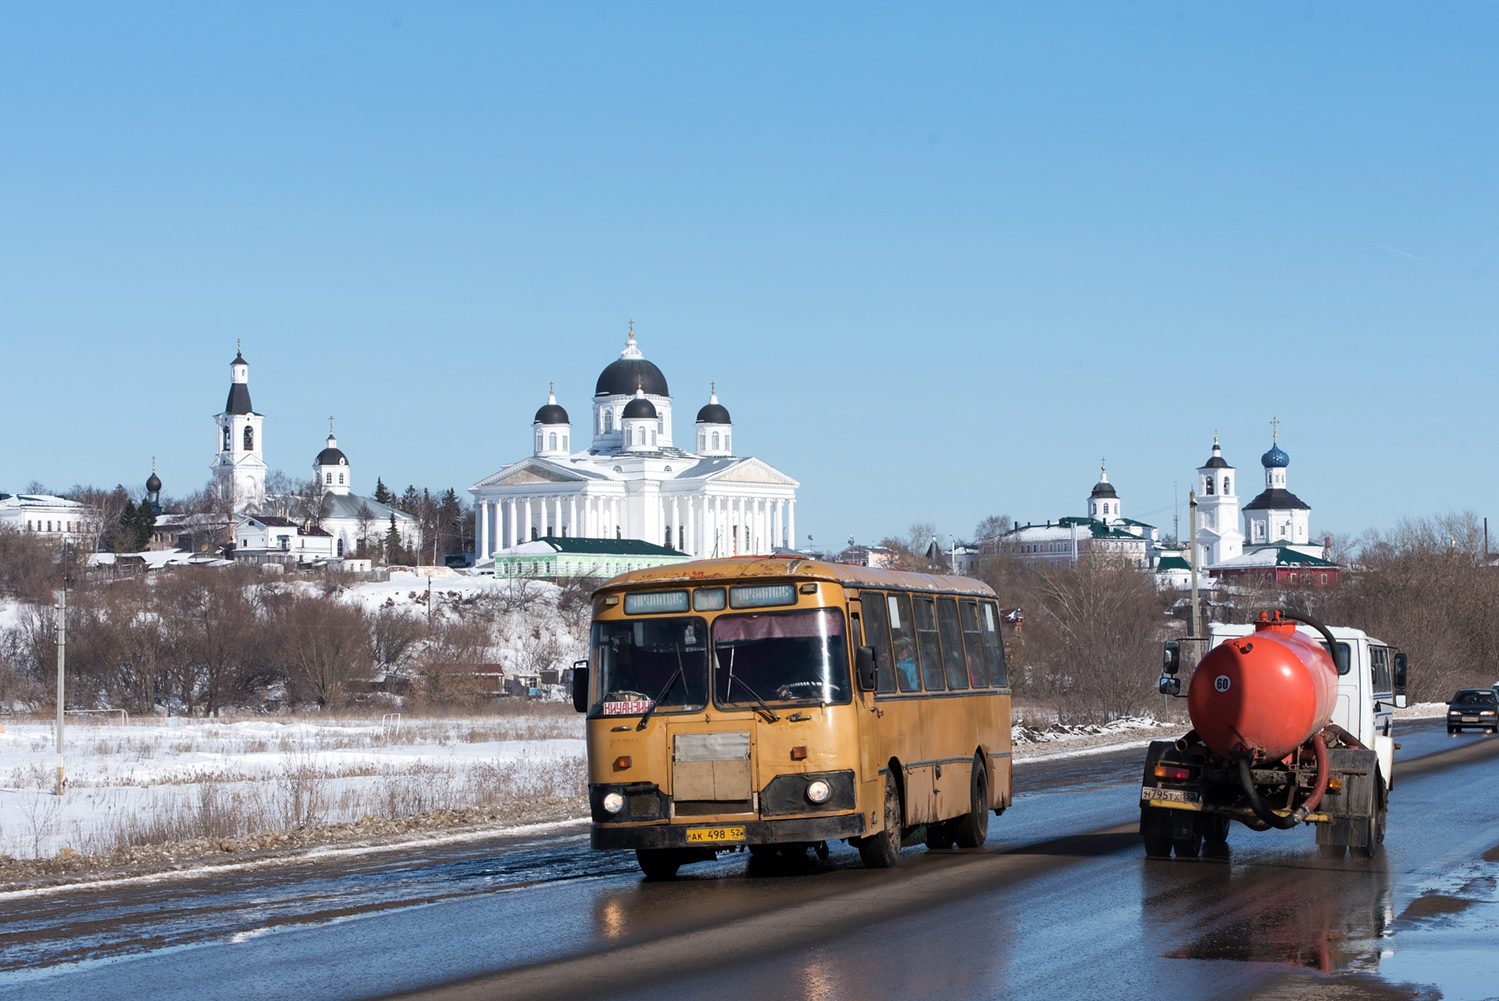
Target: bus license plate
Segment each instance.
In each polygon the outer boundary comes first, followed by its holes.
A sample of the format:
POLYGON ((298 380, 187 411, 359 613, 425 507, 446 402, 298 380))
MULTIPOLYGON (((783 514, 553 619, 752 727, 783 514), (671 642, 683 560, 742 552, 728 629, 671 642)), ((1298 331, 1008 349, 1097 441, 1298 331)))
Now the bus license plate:
POLYGON ((687 834, 687 843, 721 843, 743 841, 745 837, 745 829, 741 827, 718 827, 708 828, 688 829, 687 834))
POLYGON ((1199 798, 1197 791, 1163 788, 1142 787, 1141 800, 1151 800, 1184 803, 1197 803, 1199 798))

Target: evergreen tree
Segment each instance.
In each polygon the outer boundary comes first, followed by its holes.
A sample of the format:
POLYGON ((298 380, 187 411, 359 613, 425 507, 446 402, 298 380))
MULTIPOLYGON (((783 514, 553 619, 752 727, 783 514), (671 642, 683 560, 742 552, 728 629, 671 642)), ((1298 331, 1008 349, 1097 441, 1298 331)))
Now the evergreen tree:
POLYGON ((408 485, 400 500, 396 505, 402 511, 409 514, 416 515, 420 501, 420 497, 414 485, 408 485))
POLYGON ((155 513, 148 499, 144 498, 138 506, 132 501, 128 501, 118 520, 119 528, 114 537, 115 550, 119 552, 140 552, 146 550, 150 543, 156 519, 155 513))
POLYGON ((388 505, 392 501, 393 495, 387 487, 383 484, 383 479, 377 477, 377 484, 372 498, 379 503, 388 505))
POLYGON ((390 518, 389 528, 386 539, 386 559, 388 563, 401 563, 403 555, 401 541, 394 514, 390 518))

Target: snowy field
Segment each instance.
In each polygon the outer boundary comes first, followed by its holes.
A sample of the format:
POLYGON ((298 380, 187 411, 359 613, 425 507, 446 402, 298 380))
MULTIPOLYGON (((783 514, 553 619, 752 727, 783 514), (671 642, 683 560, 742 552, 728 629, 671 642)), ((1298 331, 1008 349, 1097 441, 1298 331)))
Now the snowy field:
POLYGON ((431 721, 271 721, 217 722, 195 719, 112 722, 67 720, 65 745, 66 787, 63 797, 53 795, 56 761, 53 726, 43 723, 7 723, 0 737, 0 854, 20 858, 50 858, 67 848, 89 856, 133 846, 202 838, 224 838, 308 826, 356 822, 365 817, 400 818, 431 811, 505 805, 524 799, 570 797, 586 802, 582 721, 567 711, 431 721))

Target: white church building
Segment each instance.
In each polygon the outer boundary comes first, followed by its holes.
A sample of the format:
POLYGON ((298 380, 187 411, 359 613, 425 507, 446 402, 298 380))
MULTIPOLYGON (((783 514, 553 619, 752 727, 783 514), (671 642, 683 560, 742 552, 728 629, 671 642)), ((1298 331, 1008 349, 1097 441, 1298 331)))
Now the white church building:
POLYGON ((634 539, 665 546, 699 558, 771 551, 795 546, 795 480, 758 458, 734 454, 732 418, 713 390, 679 448, 670 393, 663 372, 641 353, 632 331, 620 357, 605 367, 597 379, 588 426, 574 443, 570 418, 552 392, 532 422, 533 455, 506 465, 471 486, 476 508, 476 558, 480 560, 544 537, 634 539))
POLYGON ((214 489, 228 504, 237 521, 243 523, 247 516, 283 521, 294 517, 307 523, 308 531, 319 528, 332 539, 327 555, 333 558, 354 557, 361 539, 377 547, 384 543, 393 519, 404 546, 417 550, 423 540, 419 521, 408 513, 353 492, 353 472, 346 454, 339 449, 331 428, 324 448, 314 459, 312 469, 320 491, 319 511, 311 514, 298 510, 304 505, 300 495, 267 495, 263 428, 264 416, 253 409, 248 384, 248 364, 239 349, 231 364, 231 381, 225 410, 216 416, 217 452, 212 468, 214 489))
POLYGON ((1122 504, 1114 484, 1110 483, 1105 466, 1101 466, 1100 478, 1087 496, 1087 517, 1066 516, 1042 525, 1030 524, 1017 526, 999 540, 1006 551, 1023 559, 1055 563, 1071 563, 1088 553, 1122 559, 1141 569, 1154 568, 1161 557, 1158 529, 1154 526, 1122 516, 1122 504))
POLYGON ((1266 488, 1241 508, 1236 490, 1236 470, 1224 460, 1216 436, 1210 458, 1199 470, 1197 505, 1197 566, 1210 570, 1233 570, 1244 564, 1257 550, 1286 548, 1308 557, 1325 558, 1325 545, 1319 540, 1314 542, 1310 535, 1310 506, 1287 489, 1287 470, 1291 457, 1278 445, 1278 428, 1272 437, 1272 447, 1261 456, 1266 488))

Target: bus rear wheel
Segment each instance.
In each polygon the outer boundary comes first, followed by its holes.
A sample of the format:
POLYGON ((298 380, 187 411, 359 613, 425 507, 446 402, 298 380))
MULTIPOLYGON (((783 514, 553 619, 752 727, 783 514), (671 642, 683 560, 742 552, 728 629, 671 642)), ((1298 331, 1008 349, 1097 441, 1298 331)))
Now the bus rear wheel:
POLYGON ((876 869, 892 868, 899 861, 902 836, 903 817, 899 792, 893 775, 887 773, 885 785, 883 830, 860 839, 858 848, 862 862, 867 868, 876 869))
POLYGON ((977 848, 985 843, 988 831, 988 802, 987 771, 983 757, 975 755, 970 788, 970 812, 951 821, 950 833, 959 848, 977 848))
POLYGON ((675 876, 682 863, 680 853, 672 849, 637 849, 636 853, 638 866, 647 877, 655 879, 667 879, 675 876))

